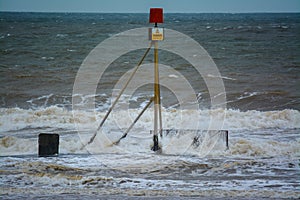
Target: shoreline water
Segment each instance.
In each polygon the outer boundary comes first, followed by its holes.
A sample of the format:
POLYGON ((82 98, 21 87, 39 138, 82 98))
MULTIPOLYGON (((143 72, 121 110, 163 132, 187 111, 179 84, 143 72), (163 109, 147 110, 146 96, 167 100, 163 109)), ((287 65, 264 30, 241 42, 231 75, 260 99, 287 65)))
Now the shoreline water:
MULTIPOLYGON (((165 88, 162 89, 163 117, 164 128, 195 129, 207 130, 212 119, 223 124, 222 128, 229 130, 229 151, 225 147, 222 138, 217 142, 207 139, 198 146, 192 146, 194 134, 170 135, 159 139, 163 147, 162 154, 154 154, 150 149, 153 112, 151 108, 143 115, 132 131, 118 146, 111 147, 109 140, 113 141, 121 136, 141 110, 152 94, 152 86, 141 87, 133 96, 121 99, 121 103, 129 103, 129 110, 116 109, 93 144, 86 149, 79 150, 83 143, 89 140, 111 104, 112 88, 119 78, 136 64, 142 51, 134 51, 121 57, 109 67, 98 86, 96 95, 71 94, 76 74, 83 60, 96 45, 118 33, 130 29, 142 27, 148 22, 148 15, 144 14, 14 13, 6 13, 0 12, 0 97, 0 198, 9 199, 97 199, 101 198, 114 199, 258 199, 297 199, 300 195, 299 185, 300 131, 300 94, 298 89, 300 60, 298 55, 300 42, 299 36, 300 24, 299 13, 221 14, 166 14, 165 28, 181 31, 201 44, 209 53, 217 65, 226 89, 227 105, 225 110, 211 108, 211 99, 205 83, 188 62, 176 55, 164 51, 160 51, 160 62, 170 66, 188 79, 195 91, 199 107, 198 111, 180 109, 174 94, 165 88), (38 134, 43 132, 60 134, 60 148, 58 157, 37 157, 37 142, 38 134), (82 105, 89 103, 95 98, 95 107, 85 110, 72 110, 72 99, 74 95, 78 96, 82 105), (220 120, 225 112, 225 121, 220 120)), ((166 77, 175 83, 178 77, 173 73, 166 77)), ((153 54, 145 61, 151 64, 153 54)))

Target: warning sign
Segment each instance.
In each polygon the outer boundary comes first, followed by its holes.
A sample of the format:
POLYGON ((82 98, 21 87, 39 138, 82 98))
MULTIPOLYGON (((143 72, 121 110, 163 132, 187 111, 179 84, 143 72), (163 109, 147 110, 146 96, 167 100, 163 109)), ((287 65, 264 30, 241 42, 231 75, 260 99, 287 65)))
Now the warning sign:
POLYGON ((159 28, 155 27, 156 28, 152 28, 151 36, 151 40, 156 41, 160 41, 164 40, 164 30, 163 28, 159 28))

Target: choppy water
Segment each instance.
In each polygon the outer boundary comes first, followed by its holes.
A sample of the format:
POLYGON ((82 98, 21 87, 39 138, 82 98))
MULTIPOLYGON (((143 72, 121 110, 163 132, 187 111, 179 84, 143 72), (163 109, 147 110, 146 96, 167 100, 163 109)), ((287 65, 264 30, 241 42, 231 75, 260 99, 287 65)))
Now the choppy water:
MULTIPOLYGON (((98 85, 96 97, 96 110, 72 110, 72 90, 76 74, 83 60, 96 45, 115 34, 129 29, 147 26, 147 14, 108 14, 0 13, 0 152, 0 193, 4 199, 42 198, 46 199, 77 198, 83 199, 136 197, 142 199, 146 197, 169 196, 170 199, 185 198, 226 198, 230 199, 243 198, 247 199, 268 198, 300 198, 299 175, 300 142, 299 81, 300 14, 166 14, 164 27, 182 32, 199 42, 213 58, 217 65, 225 85, 227 100, 227 109, 214 109, 210 107, 210 100, 205 84, 184 60, 167 52, 160 52, 160 62, 171 66, 184 75, 188 77, 197 95, 200 110, 180 110, 176 105, 173 94, 162 89, 163 115, 163 124, 165 129, 182 128, 188 129, 197 124, 199 129, 206 130, 212 119, 219 119, 226 114, 222 129, 229 130, 229 147, 227 151, 222 137, 214 137, 197 146, 193 145, 194 134, 169 135, 159 139, 163 148, 161 154, 153 153, 150 149, 152 137, 149 133, 152 128, 153 109, 147 110, 127 137, 118 146, 111 146, 111 140, 119 138, 137 115, 151 94, 151 87, 136 92, 130 100, 130 120, 124 110, 116 110, 103 127, 103 134, 99 133, 94 143, 86 149, 81 149, 83 143, 87 142, 105 114, 110 104, 110 98, 113 86, 121 76, 138 62, 143 52, 135 51, 122 57, 110 66, 107 77, 98 85), (60 134, 60 156, 44 158, 37 156, 37 142, 38 134, 43 132, 60 134), (86 130, 78 135, 77 128, 78 124, 86 130)), ((94 96, 82 96, 82 104, 89 102, 94 96)), ((145 62, 151 62, 151 54, 145 62)))

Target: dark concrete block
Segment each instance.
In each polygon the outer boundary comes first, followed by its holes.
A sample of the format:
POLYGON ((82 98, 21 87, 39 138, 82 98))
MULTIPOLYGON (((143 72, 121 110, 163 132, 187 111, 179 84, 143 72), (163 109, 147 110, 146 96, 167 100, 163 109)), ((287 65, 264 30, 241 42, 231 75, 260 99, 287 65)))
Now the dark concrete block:
POLYGON ((38 155, 41 156, 51 156, 58 155, 59 151, 59 136, 58 134, 54 134, 40 133, 38 139, 38 155))

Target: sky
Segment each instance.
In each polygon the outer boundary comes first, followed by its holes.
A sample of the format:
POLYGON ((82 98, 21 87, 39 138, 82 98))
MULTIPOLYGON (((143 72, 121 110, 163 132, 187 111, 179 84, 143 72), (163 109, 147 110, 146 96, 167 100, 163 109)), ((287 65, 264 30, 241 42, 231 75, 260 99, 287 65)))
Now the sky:
POLYGON ((217 12, 228 13, 261 12, 300 12, 300 0, 0 0, 0 11, 39 12, 93 12, 134 13, 148 13, 150 7, 163 7, 165 13, 172 13, 176 12, 185 13, 205 13, 210 12, 214 13, 217 12))

